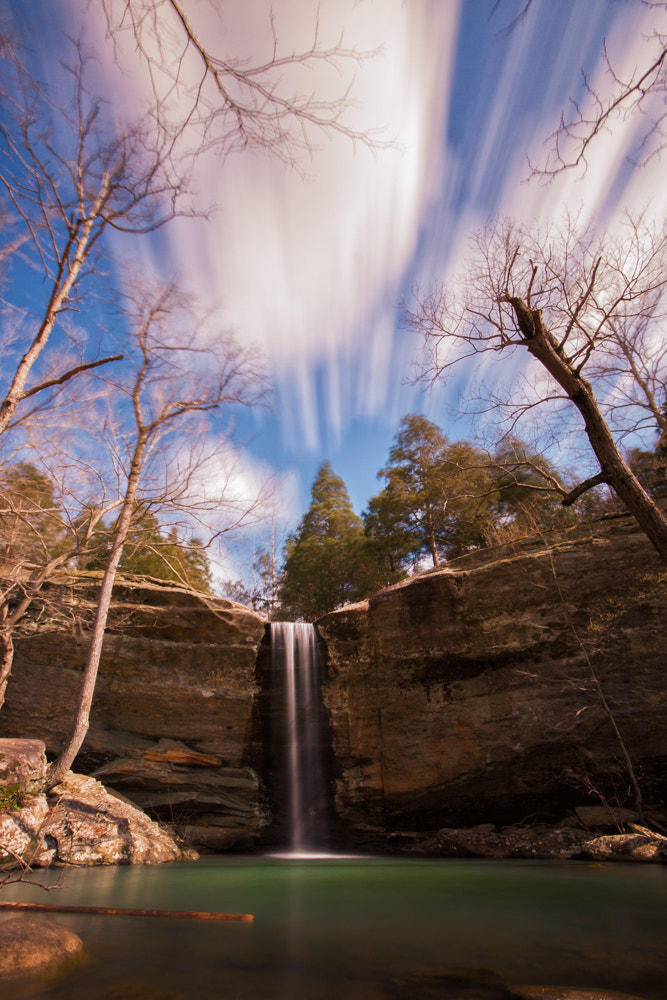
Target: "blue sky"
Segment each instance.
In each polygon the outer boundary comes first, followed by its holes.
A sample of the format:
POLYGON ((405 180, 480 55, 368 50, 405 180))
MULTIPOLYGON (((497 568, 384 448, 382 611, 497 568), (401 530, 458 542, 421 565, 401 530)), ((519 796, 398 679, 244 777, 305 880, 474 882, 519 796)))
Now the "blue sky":
MULTIPOLYGON (((547 186, 529 179, 528 162, 545 163, 551 135, 568 100, 583 97, 582 69, 600 93, 609 85, 602 58, 603 40, 620 72, 630 72, 646 52, 646 35, 662 12, 633 0, 533 0, 524 18, 507 30, 524 3, 515 0, 320 0, 247 0, 243 3, 217 4, 185 3, 188 13, 211 47, 253 57, 266 50, 268 13, 272 7, 278 38, 285 51, 311 41, 317 18, 320 42, 356 50, 377 54, 360 62, 342 59, 335 68, 312 69, 291 83, 331 100, 350 88, 345 123, 379 138, 374 150, 340 136, 311 135, 316 148, 293 168, 262 152, 233 154, 222 163, 211 154, 198 157, 195 180, 197 208, 213 208, 207 219, 184 219, 132 249, 144 267, 155 272, 178 271, 194 293, 244 343, 258 345, 266 354, 274 383, 275 409, 241 419, 235 442, 250 481, 277 470, 285 479, 281 519, 292 528, 308 505, 311 484, 323 459, 347 482, 354 508, 360 513, 379 486, 375 474, 385 463, 402 415, 423 412, 454 439, 482 432, 460 413, 470 389, 466 370, 450 387, 430 392, 410 383, 420 344, 401 327, 398 305, 417 281, 424 286, 456 272, 465 260, 467 234, 498 214, 528 221, 557 218, 564 208, 608 226, 627 208, 645 208, 664 216, 665 185, 659 159, 638 171, 628 162, 638 135, 623 122, 601 138, 584 176, 568 173, 547 186)), ((139 100, 145 82, 127 46, 121 75, 113 65, 96 10, 80 0, 34 1, 32 22, 43 65, 48 70, 55 11, 63 23, 83 23, 91 46, 97 47, 108 99, 121 114, 139 100)))

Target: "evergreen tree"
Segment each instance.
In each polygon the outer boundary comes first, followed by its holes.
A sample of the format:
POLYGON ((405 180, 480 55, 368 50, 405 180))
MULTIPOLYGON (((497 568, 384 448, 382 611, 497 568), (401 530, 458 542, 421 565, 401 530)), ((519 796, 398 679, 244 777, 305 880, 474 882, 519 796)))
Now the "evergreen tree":
POLYGON ((450 443, 440 427, 420 415, 411 414, 404 417, 389 456, 389 463, 377 475, 386 479, 386 486, 377 497, 372 498, 364 515, 367 536, 384 560, 385 569, 394 574, 415 566, 425 557, 429 557, 435 567, 447 555, 483 545, 491 506, 490 489, 491 479, 484 456, 468 442, 450 443))
POLYGON ((281 617, 314 619, 344 604, 361 598, 364 588, 363 522, 352 510, 345 482, 333 472, 329 462, 323 462, 312 488, 310 506, 293 535, 289 535, 285 549, 285 562, 280 591, 281 617))
MULTIPOLYGON (((155 514, 144 508, 136 517, 129 531, 119 569, 122 574, 149 576, 161 580, 177 582, 201 591, 211 591, 211 580, 208 558, 200 540, 194 537, 186 543, 180 540, 176 529, 172 527, 165 536, 155 514)), ((93 538, 93 554, 82 560, 82 568, 89 570, 103 570, 107 563, 114 535, 114 527, 101 527, 93 538)))
POLYGON ((21 564, 42 564, 58 552, 62 546, 66 528, 55 495, 55 484, 31 463, 23 462, 0 471, 0 562, 6 569, 21 564))

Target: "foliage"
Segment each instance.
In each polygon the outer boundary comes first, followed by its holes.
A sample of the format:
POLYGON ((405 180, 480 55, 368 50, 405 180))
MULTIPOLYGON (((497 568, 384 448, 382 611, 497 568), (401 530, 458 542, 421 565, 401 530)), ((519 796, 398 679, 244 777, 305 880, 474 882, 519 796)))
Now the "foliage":
MULTIPOLYGON (((181 541, 176 528, 164 529, 152 512, 143 506, 135 517, 127 536, 119 567, 120 573, 149 576, 157 579, 178 582, 197 590, 211 592, 211 578, 209 561, 201 541, 194 536, 187 542, 181 541)), ((81 559, 81 567, 88 570, 103 570, 108 562, 115 531, 115 523, 108 528, 101 527, 95 539, 95 550, 91 557, 81 559)))
POLYGON ((344 481, 333 472, 329 463, 324 461, 312 486, 310 506, 295 532, 288 537, 285 549, 285 562, 280 591, 281 619, 303 618, 312 620, 344 604, 362 597, 364 590, 364 540, 363 521, 353 512, 344 481))
POLYGON ((562 482, 548 461, 517 440, 505 441, 492 456, 466 441, 450 442, 439 427, 421 415, 404 416, 386 467, 377 474, 387 482, 382 492, 371 500, 364 516, 368 544, 383 567, 385 584, 416 568, 426 556, 436 565, 442 560, 532 531, 572 523, 579 513, 563 508, 551 485, 552 481, 562 482))
POLYGON ((31 463, 21 462, 0 471, 0 563, 6 572, 16 565, 42 563, 58 553, 64 542, 65 526, 59 506, 55 497, 55 484, 31 463))

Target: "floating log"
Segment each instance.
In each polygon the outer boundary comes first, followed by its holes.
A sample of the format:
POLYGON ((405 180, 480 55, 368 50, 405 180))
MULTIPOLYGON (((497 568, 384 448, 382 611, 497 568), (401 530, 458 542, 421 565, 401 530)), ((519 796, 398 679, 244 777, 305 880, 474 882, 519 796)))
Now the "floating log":
POLYGON ((44 904, 21 902, 13 902, 1 901, 0 909, 13 910, 25 910, 43 912, 58 912, 80 914, 111 916, 157 917, 175 919, 189 919, 223 921, 249 922, 254 920, 254 915, 250 914, 190 911, 148 910, 139 909, 68 905, 64 904, 44 904))

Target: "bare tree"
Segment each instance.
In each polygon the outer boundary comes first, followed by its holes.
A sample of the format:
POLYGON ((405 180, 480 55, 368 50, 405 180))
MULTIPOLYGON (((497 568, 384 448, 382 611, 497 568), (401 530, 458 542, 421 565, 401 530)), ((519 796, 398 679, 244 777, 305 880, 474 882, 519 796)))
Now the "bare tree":
POLYGON ((404 311, 410 324, 424 335, 425 359, 420 378, 435 381, 445 378, 453 366, 468 358, 482 368, 485 354, 513 354, 525 348, 545 377, 521 400, 514 391, 506 403, 514 422, 545 401, 567 401, 579 411, 589 443, 599 463, 599 471, 563 496, 563 504, 572 503, 591 487, 604 483, 611 487, 634 516, 663 559, 667 560, 667 519, 630 469, 614 437, 651 425, 665 431, 667 423, 661 396, 667 376, 667 349, 662 328, 667 300, 667 229, 628 219, 620 236, 596 235, 593 229, 581 231, 571 222, 546 230, 525 228, 511 222, 499 223, 478 235, 470 267, 457 285, 436 287, 429 295, 416 290, 414 305, 404 311))
MULTIPOLYGON (((89 88, 90 65, 81 47, 74 45, 59 82, 66 99, 56 104, 47 88, 19 69, 14 75, 9 92, 3 95, 3 143, 0 149, 0 185, 11 238, 5 248, 12 261, 17 286, 29 279, 34 292, 29 313, 20 302, 20 295, 4 305, 21 332, 14 364, 7 367, 0 393, 0 435, 12 426, 20 403, 97 366, 120 359, 119 355, 62 367, 62 357, 69 358, 61 326, 66 313, 84 308, 84 296, 93 275, 98 274, 103 237, 108 230, 134 234, 152 232, 176 215, 185 184, 166 135, 142 120, 122 124, 113 119, 109 109, 89 88), (52 363, 42 370, 36 368, 49 341, 56 334, 52 363), (29 384, 34 369, 38 379, 29 384)), ((5 65, 15 69, 16 61, 5 59, 5 65)))
MULTIPOLYGON (((628 74, 620 74, 604 43, 603 52, 609 84, 608 93, 595 90, 584 73, 584 98, 578 102, 571 98, 569 109, 562 112, 559 124, 550 137, 551 147, 545 166, 533 166, 534 175, 550 178, 570 168, 588 167, 588 156, 600 135, 611 131, 614 126, 633 118, 639 125, 638 151, 640 163, 662 153, 667 145, 667 35, 657 25, 645 39, 641 59, 628 74)), ((641 7, 654 9, 659 14, 667 9, 666 0, 641 0, 641 7)), ((528 0, 524 7, 524 14, 532 1, 528 0)))
MULTIPOLYGON (((90 502, 90 484, 87 494, 76 489, 76 499, 61 465, 56 483, 30 463, 20 462, 0 470, 0 709, 3 702, 13 663, 15 634, 25 622, 26 617, 48 581, 85 553, 90 554, 95 546, 96 529, 118 505, 118 499, 105 500, 90 502)), ((93 486, 102 485, 93 469, 88 469, 93 486)), ((60 615, 64 609, 60 606, 51 610, 60 615)))
MULTIPOLYGON (((126 382, 115 385, 125 397, 130 416, 125 433, 114 430, 112 459, 121 487, 121 500, 108 561, 103 575, 87 661, 71 733, 60 756, 50 769, 48 781, 52 788, 69 768, 85 739, 114 584, 127 537, 137 512, 168 507, 196 515, 204 510, 218 512, 217 535, 250 519, 257 501, 245 498, 235 501, 225 494, 224 484, 212 490, 201 480, 202 459, 195 442, 206 435, 200 420, 236 406, 251 406, 261 404, 264 394, 264 374, 255 356, 239 347, 230 337, 217 336, 214 351, 194 332, 187 336, 183 327, 188 315, 173 288, 166 288, 153 295, 142 292, 133 303, 135 352, 132 376, 126 382), (186 461, 179 460, 185 450, 186 461)), ((106 425, 109 431, 113 426, 113 412, 122 423, 125 407, 115 398, 106 425)))
POLYGON ((321 43, 318 14, 314 13, 312 42, 301 49, 288 48, 280 39, 272 10, 266 28, 269 41, 262 56, 248 56, 228 51, 222 41, 228 36, 228 12, 212 1, 197 4, 189 0, 102 0, 107 32, 115 47, 115 57, 119 62, 139 56, 148 75, 148 84, 157 121, 171 136, 176 150, 183 139, 196 150, 211 149, 223 156, 234 150, 261 148, 292 166, 298 166, 301 154, 311 152, 316 136, 340 134, 353 141, 373 146, 382 145, 376 133, 356 129, 345 120, 352 104, 350 93, 353 77, 337 97, 328 100, 319 96, 308 79, 317 68, 329 67, 342 79, 344 67, 353 67, 376 54, 344 47, 342 32, 333 44, 321 43))

